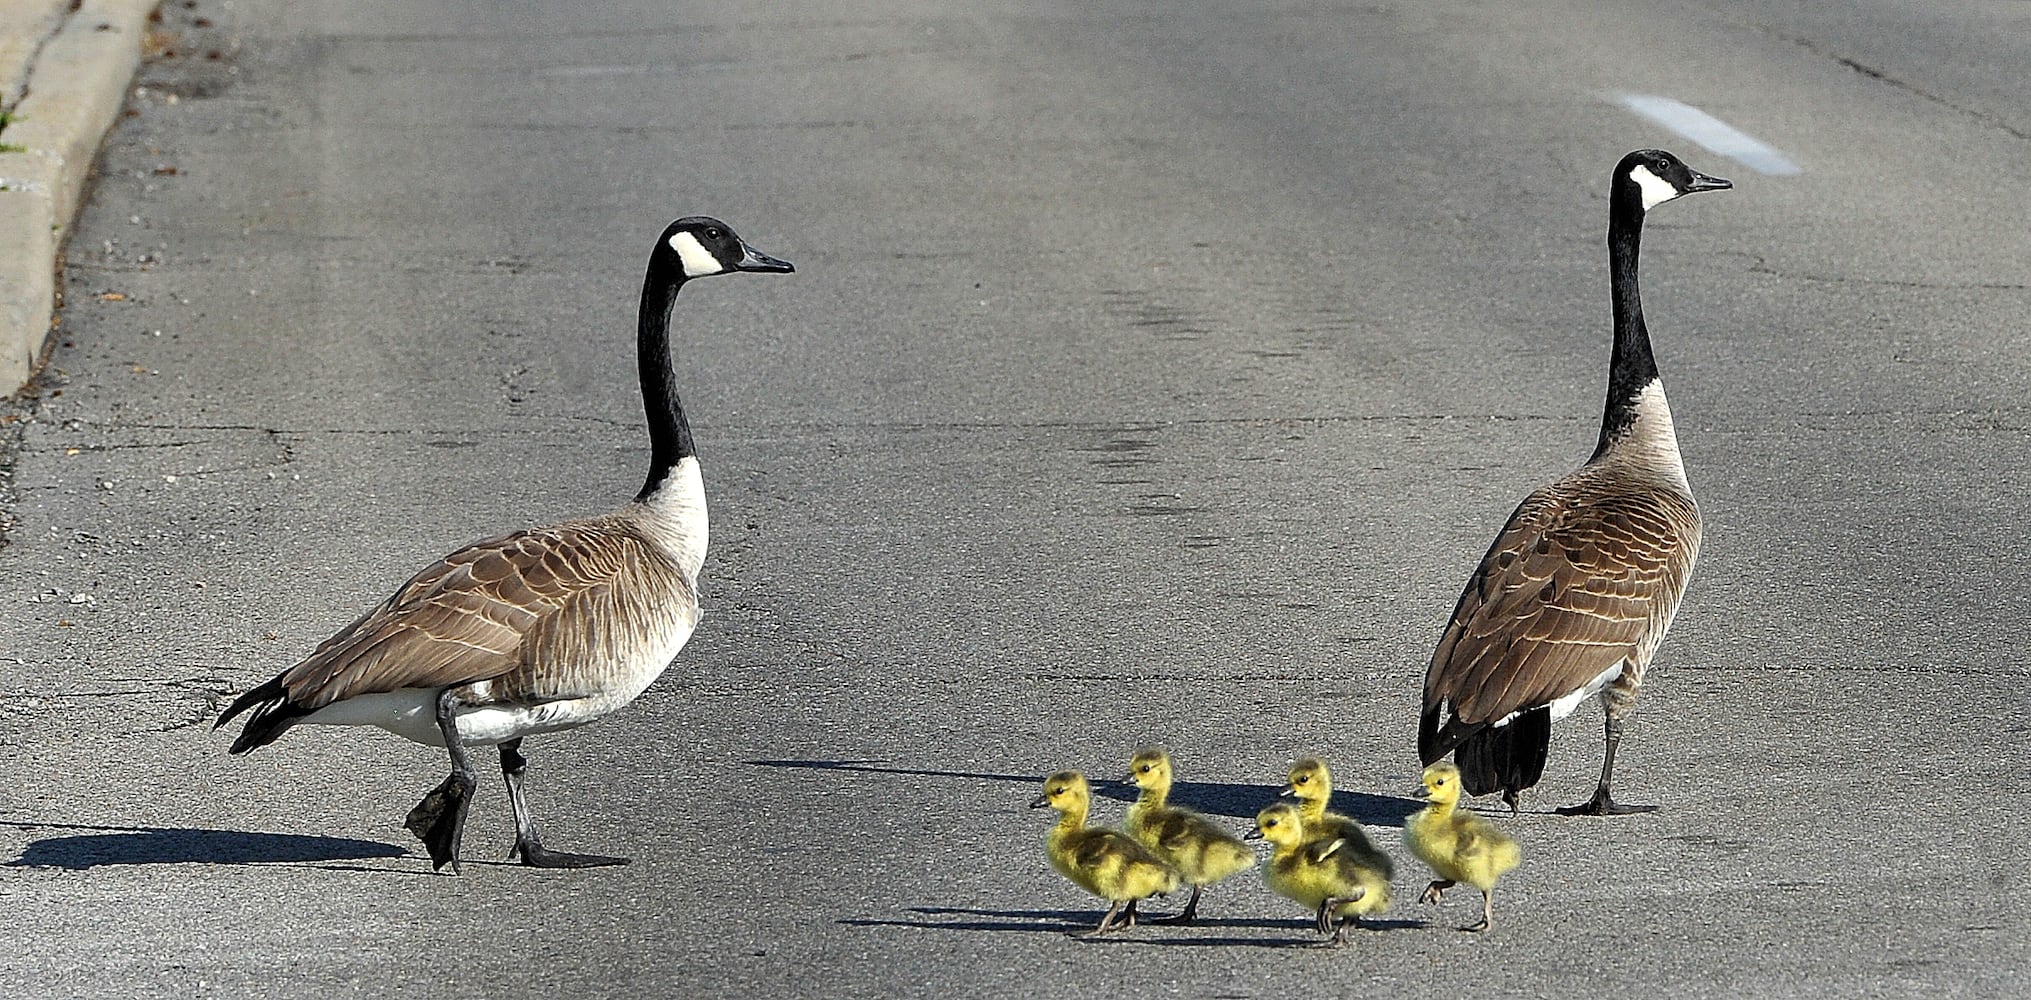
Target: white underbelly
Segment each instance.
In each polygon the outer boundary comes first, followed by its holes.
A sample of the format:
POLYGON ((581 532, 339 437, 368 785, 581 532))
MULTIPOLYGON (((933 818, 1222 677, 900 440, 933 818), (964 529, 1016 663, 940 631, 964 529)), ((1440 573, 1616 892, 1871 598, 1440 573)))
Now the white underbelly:
MULTIPOLYGON (((614 671, 610 685, 583 697, 558 699, 531 704, 481 704, 459 708, 456 719, 459 741, 467 745, 493 745, 521 737, 583 726, 629 704, 654 681, 681 649, 691 632, 690 623, 685 623, 631 669, 614 671)), ((333 703, 303 718, 301 723, 348 726, 375 726, 419 744, 443 747, 444 741, 435 717, 438 689, 406 688, 390 692, 360 695, 333 703)))
POLYGON ((1622 675, 1625 664, 1618 662, 1615 666, 1597 676, 1583 687, 1553 701, 1550 706, 1552 719, 1556 720, 1565 718, 1587 699, 1597 694, 1606 685, 1622 675))

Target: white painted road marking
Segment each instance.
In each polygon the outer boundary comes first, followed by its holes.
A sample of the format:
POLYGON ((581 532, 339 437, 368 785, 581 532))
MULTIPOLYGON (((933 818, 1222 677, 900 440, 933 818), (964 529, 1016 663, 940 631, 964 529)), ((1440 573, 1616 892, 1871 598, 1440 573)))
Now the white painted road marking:
POLYGON ((1802 168, 1775 149, 1699 109, 1667 97, 1631 94, 1618 97, 1621 104, 1640 115, 1676 132, 1711 152, 1734 160, 1761 174, 1776 176, 1796 176, 1803 172, 1802 168))

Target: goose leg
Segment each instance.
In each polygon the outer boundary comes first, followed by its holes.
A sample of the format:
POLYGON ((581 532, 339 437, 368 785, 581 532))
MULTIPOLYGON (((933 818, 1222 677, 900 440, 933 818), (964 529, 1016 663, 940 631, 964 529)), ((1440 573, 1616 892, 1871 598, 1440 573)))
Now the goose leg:
POLYGON ((1469 932, 1484 932, 1492 927, 1492 890, 1483 890, 1484 902, 1483 919, 1474 924, 1462 929, 1469 932))
POLYGON ((1451 880, 1435 880, 1429 884, 1420 897, 1420 902, 1428 905, 1440 903, 1444 890, 1452 888, 1456 883, 1451 880))
POLYGON ((1613 802, 1610 792, 1610 787, 1615 758, 1622 734, 1622 720, 1610 712, 1605 721, 1605 745, 1603 766, 1597 790, 1591 799, 1578 805, 1556 809, 1559 815, 1584 815, 1599 816, 1637 814, 1656 811, 1657 805, 1627 805, 1613 802))
POLYGON ((516 825, 516 841, 509 854, 510 859, 518 858, 524 866, 543 868, 581 868, 628 864, 628 858, 552 851, 544 847, 522 788, 522 780, 526 770, 526 759, 519 751, 521 737, 499 744, 502 773, 509 791, 516 825))
POLYGON ((452 771, 445 781, 423 797, 407 816, 404 826, 422 841, 428 852, 435 870, 442 870, 448 865, 453 875, 459 874, 459 855, 463 828, 477 780, 468 755, 458 738, 455 714, 457 704, 451 690, 441 691, 437 699, 435 717, 451 758, 452 771))
POLYGON ((1149 922, 1165 924, 1191 924, 1195 918, 1197 905, 1202 891, 1202 886, 1194 884, 1187 902, 1182 912, 1173 916, 1153 919, 1149 922))

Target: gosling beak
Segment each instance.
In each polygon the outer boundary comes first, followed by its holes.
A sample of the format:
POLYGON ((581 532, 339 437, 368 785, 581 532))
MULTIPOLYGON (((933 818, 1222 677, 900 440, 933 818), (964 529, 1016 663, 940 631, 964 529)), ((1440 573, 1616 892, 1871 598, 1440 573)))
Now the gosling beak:
POLYGON ((742 241, 743 258, 733 268, 737 271, 768 273, 794 273, 795 267, 790 263, 761 252, 742 241))
POLYGON ((1296 793, 1294 786, 1287 785, 1277 793, 1278 797, 1293 797, 1296 793))
POLYGON ((1427 786, 1419 785, 1410 792, 1411 797, 1419 800, 1428 801, 1431 799, 1431 791, 1427 786))
POLYGON ((1029 808, 1033 809, 1049 807, 1050 803, 1048 794, 1041 794, 1030 802, 1029 808))
POLYGON ((1251 829, 1242 836, 1243 841, 1255 841, 1264 840, 1264 834, 1259 826, 1251 829))
POLYGON ((1695 193, 1703 191, 1731 189, 1733 185, 1731 181, 1701 173, 1694 169, 1691 173, 1691 182, 1687 189, 1687 193, 1695 193))

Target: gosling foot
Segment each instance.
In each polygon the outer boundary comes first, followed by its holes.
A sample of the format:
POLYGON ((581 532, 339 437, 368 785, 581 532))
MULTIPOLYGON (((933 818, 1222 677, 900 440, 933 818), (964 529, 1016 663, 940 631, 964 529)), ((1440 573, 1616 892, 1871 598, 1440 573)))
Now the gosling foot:
POLYGON ((1193 923, 1196 915, 1196 911, 1201 892, 1201 887, 1195 885, 1183 910, 1179 913, 1168 917, 1156 918, 1150 918, 1149 923, 1173 925, 1188 925, 1193 923))
POLYGON ((1133 900, 1125 911, 1121 902, 1113 903, 1103 916, 1098 926, 1089 930, 1067 932, 1068 936, 1078 939, 1084 939, 1098 937, 1114 930, 1133 926, 1133 900))
POLYGON ((1427 905, 1433 905, 1440 902, 1445 891, 1453 887, 1456 883, 1449 880, 1437 880, 1430 883, 1420 896, 1420 902, 1427 905))

